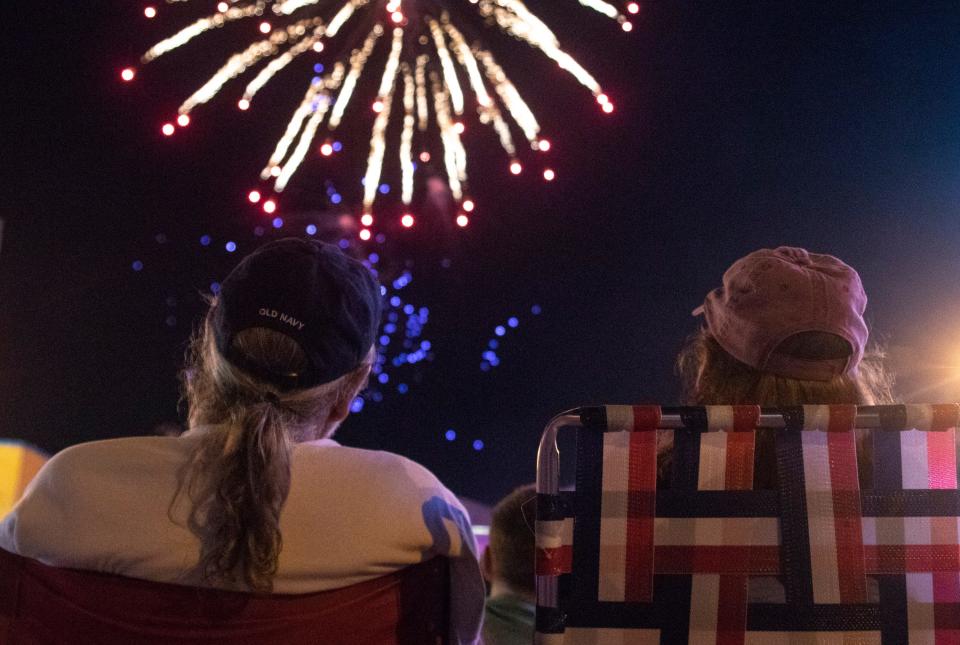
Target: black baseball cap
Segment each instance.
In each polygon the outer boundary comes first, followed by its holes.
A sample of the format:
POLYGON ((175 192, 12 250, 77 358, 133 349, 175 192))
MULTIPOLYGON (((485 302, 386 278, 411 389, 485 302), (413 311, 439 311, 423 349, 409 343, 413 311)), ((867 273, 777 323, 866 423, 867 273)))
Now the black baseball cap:
POLYGON ((223 281, 213 312, 212 325, 217 349, 232 364, 284 391, 308 388, 333 381, 355 369, 363 362, 374 342, 381 318, 381 289, 370 270, 358 261, 347 256, 336 246, 314 240, 287 238, 266 244, 244 258, 223 281), (295 340, 307 356, 309 367, 298 373, 282 374, 255 363, 232 346, 236 333, 255 327, 265 327, 282 333, 295 340))

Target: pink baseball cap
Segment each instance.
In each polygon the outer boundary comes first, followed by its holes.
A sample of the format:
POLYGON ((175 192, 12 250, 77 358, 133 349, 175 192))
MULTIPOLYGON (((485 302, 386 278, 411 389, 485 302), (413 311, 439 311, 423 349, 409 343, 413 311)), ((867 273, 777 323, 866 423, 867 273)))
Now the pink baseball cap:
POLYGON ((862 359, 869 332, 863 317, 867 302, 860 278, 855 270, 832 255, 810 253, 803 248, 781 247, 758 250, 736 261, 724 274, 722 287, 709 292, 703 305, 694 311, 694 315, 704 314, 708 328, 722 348, 739 361, 758 370, 801 380, 828 381, 837 376, 854 372, 862 359), (774 352, 783 341, 796 334, 810 331, 831 333, 841 337, 851 345, 852 352, 848 357, 816 360, 795 357, 774 352))

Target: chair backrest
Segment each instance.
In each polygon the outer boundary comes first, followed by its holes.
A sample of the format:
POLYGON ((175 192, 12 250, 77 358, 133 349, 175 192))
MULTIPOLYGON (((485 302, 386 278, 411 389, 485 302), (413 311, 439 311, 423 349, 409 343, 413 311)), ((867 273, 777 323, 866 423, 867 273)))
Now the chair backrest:
POLYGON ((0 517, 6 514, 14 505, 18 501, 26 487, 47 460, 47 456, 37 449, 23 442, 10 440, 0 440, 0 517))
POLYGON ((383 577, 341 589, 304 595, 258 595, 150 582, 106 574, 50 567, 0 550, 0 645, 55 643, 175 645, 200 643, 261 644, 439 644, 448 642, 448 560, 436 558, 383 577))
POLYGON ((954 441, 960 406, 953 405, 813 406, 761 410, 753 405, 665 409, 658 406, 612 406, 583 408, 555 417, 543 435, 538 458, 537 585, 537 643, 571 643, 832 643, 960 643, 960 493, 957 489, 957 447, 954 441), (556 433, 563 426, 577 426, 576 491, 559 491, 556 433), (753 489, 757 428, 770 428, 777 489, 753 489), (658 486, 658 431, 662 466, 669 464, 669 480, 658 486), (861 484, 858 462, 871 466, 872 478, 861 484), (672 446, 661 433, 672 429, 672 446))

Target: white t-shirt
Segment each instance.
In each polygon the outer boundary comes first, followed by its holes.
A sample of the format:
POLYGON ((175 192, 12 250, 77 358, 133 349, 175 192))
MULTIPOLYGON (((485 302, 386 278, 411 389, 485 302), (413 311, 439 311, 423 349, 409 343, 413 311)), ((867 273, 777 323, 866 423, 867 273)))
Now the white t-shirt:
MULTIPOLYGON (((328 439, 299 444, 292 449, 290 490, 279 521, 283 542, 273 593, 296 594, 340 588, 381 576, 438 555, 451 558, 451 632, 454 642, 474 642, 483 613, 484 589, 467 511, 427 468, 393 453, 348 448, 328 439)), ((184 495, 174 506, 179 473, 192 454, 202 429, 177 437, 140 437, 91 442, 70 447, 53 457, 30 484, 20 502, 0 523, 0 548, 54 566, 100 571, 147 580, 185 584, 201 584, 187 575, 199 561, 200 541, 185 525, 190 506, 184 495)))

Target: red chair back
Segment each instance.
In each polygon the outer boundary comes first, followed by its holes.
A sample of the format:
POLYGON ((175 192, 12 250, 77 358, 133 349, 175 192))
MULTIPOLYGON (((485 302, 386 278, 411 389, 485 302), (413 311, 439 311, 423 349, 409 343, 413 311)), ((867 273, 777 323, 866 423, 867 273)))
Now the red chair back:
POLYGON ((0 645, 34 645, 58 643, 125 645, 225 643, 236 644, 328 644, 351 643, 367 645, 439 644, 447 642, 448 594, 448 561, 437 558, 370 581, 335 590, 303 595, 262 595, 189 587, 138 580, 114 575, 52 567, 0 550, 0 645))

